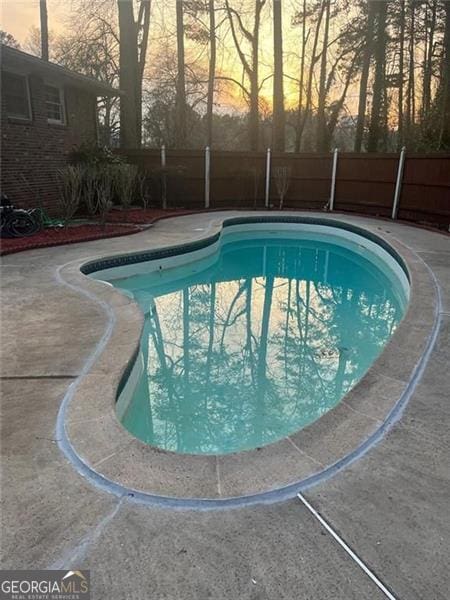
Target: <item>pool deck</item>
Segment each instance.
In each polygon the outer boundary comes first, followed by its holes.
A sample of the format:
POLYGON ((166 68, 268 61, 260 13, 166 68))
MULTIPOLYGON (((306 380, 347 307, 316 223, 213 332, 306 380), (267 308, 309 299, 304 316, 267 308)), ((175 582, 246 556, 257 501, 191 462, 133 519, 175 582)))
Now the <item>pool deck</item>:
MULTIPOLYGON (((2 451, 1 544, 3 568, 90 568, 94 598, 193 599, 354 599, 386 597, 297 498, 276 503, 213 511, 181 511, 138 504, 128 496, 119 498, 96 487, 79 475, 61 452, 54 432, 59 407, 69 385, 83 372, 87 360, 105 332, 109 320, 102 307, 65 285, 59 276, 61 266, 98 256, 182 243, 203 237, 208 227, 233 214, 213 212, 164 220, 142 233, 126 237, 32 251, 4 257, 2 273, 2 451)), ((392 222, 333 213, 333 218, 366 227, 405 247, 429 267, 439 286, 440 298, 436 343, 400 421, 370 451, 334 476, 304 492, 305 497, 398 599, 447 599, 450 586, 448 559, 450 552, 450 404, 448 378, 450 359, 450 237, 392 222)), ((404 366, 417 350, 417 329, 402 334, 401 346, 389 362, 399 373, 389 375, 398 388, 405 384, 404 366)), ((115 392, 108 369, 87 376, 101 377, 109 394, 115 392)), ((78 420, 88 437, 92 414, 78 420)), ((129 346, 117 347, 118 356, 129 357, 129 346)), ((132 312, 134 308, 127 305, 119 309, 132 312)), ((129 335, 137 334, 132 322, 129 335)))

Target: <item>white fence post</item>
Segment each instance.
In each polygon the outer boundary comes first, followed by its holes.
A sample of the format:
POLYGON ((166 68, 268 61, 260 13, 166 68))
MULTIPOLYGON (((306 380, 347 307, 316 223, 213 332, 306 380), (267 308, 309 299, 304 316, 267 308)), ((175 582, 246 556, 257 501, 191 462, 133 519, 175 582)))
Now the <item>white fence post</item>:
POLYGON ((399 160, 397 176, 393 202, 392 213, 392 219, 396 219, 397 217, 402 184, 404 167, 406 151, 406 149, 404 146, 401 151, 399 160))
POLYGON ((335 192, 336 186, 337 162, 338 164, 338 148, 335 148, 333 154, 332 174, 331 183, 330 196, 328 206, 329 204, 329 211, 333 211, 334 209, 335 192))
POLYGON ((165 145, 161 145, 161 168, 162 170, 161 175, 162 197, 162 206, 163 210, 167 209, 167 178, 165 170, 166 164, 166 150, 165 145))
POLYGON ((205 149, 205 208, 209 208, 210 204, 210 149, 208 145, 205 149))
POLYGON ((267 149, 266 166, 266 174, 265 197, 265 207, 269 209, 270 189, 271 166, 271 149, 269 148, 267 149))

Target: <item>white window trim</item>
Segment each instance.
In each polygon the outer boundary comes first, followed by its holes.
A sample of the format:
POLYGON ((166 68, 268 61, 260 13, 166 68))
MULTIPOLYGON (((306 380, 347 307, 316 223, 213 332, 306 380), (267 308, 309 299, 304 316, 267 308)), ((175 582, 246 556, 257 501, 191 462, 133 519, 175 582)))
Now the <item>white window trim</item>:
POLYGON ((6 117, 9 119, 21 121, 29 123, 32 122, 33 118, 31 101, 31 97, 29 81, 29 77, 27 73, 20 72, 20 71, 8 68, 9 69, 4 69, 4 73, 9 73, 13 75, 19 76, 25 79, 25 86, 27 98, 28 113, 28 117, 9 114, 6 110, 6 117))
MULTIPOLYGON (((48 86, 53 88, 58 89, 59 95, 59 99, 61 108, 61 112, 62 118, 58 119, 47 118, 47 123, 55 125, 66 125, 66 120, 65 99, 64 88, 59 85, 55 85, 54 83, 45 81, 43 86, 48 86)), ((45 106, 47 102, 45 98, 45 106)))

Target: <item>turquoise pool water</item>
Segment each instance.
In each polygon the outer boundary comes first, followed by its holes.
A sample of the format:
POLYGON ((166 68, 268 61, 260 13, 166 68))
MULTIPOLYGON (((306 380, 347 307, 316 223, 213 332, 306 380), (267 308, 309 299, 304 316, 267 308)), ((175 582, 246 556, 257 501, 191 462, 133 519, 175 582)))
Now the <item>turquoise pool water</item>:
POLYGON ((118 398, 117 411, 121 422, 134 435, 148 444, 179 453, 222 454, 260 447, 280 439, 312 423, 337 404, 364 374, 382 350, 402 317, 407 303, 406 294, 393 272, 367 250, 356 243, 318 234, 313 236, 273 231, 227 234, 215 253, 190 264, 166 269, 163 263, 155 271, 110 279, 112 284, 135 298, 145 315, 139 355, 133 372, 136 384, 132 393, 118 398))

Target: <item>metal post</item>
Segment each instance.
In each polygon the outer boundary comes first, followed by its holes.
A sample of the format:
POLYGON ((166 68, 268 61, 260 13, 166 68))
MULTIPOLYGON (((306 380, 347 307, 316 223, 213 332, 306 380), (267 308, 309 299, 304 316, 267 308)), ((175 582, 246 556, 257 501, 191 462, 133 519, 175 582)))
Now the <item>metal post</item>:
POLYGON ((333 154, 332 174, 331 183, 330 195, 329 202, 329 210, 332 211, 334 210, 335 191, 336 187, 336 176, 337 172, 338 154, 338 148, 335 148, 333 154))
POLYGON ((208 145, 205 149, 205 208, 209 208, 210 204, 210 149, 208 145))
POLYGON ((267 149, 266 166, 266 175, 265 198, 265 207, 269 209, 270 187, 271 165, 271 149, 269 148, 267 149))
POLYGON ((406 151, 406 149, 404 146, 401 151, 399 160, 397 176, 392 211, 392 219, 396 219, 398 211, 399 203, 401 192, 403 176, 404 167, 406 151))
POLYGON ((162 145, 161 150, 161 181, 162 191, 161 189, 162 197, 162 207, 164 210, 167 209, 167 175, 165 171, 166 165, 166 150, 165 145, 162 145))

